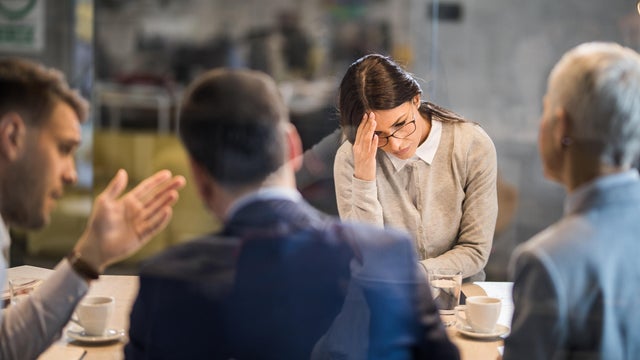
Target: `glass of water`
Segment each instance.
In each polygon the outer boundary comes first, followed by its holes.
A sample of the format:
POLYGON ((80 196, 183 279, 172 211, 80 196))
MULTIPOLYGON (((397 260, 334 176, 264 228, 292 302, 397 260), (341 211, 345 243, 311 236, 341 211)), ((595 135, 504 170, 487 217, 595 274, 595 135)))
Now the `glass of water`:
POLYGON ((13 306, 30 295, 41 282, 40 279, 20 277, 18 278, 14 278, 9 280, 10 296, 10 302, 13 306))
POLYGON ((431 289, 432 295, 440 312, 441 318, 445 326, 451 326, 456 323, 455 312, 455 307, 459 305, 462 280, 462 272, 458 270, 445 268, 443 269, 433 269, 428 271, 428 278, 431 289))

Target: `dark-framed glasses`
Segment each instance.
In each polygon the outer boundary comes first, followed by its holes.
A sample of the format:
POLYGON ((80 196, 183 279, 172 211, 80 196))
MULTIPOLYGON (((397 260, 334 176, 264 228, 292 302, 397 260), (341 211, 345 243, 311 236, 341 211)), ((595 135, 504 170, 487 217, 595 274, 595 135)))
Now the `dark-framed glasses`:
POLYGON ((391 136, 398 139, 402 139, 406 138, 415 132, 416 128, 416 122, 414 114, 413 120, 408 122, 404 124, 394 132, 387 136, 382 136, 378 135, 378 146, 379 148, 383 147, 387 145, 391 136))

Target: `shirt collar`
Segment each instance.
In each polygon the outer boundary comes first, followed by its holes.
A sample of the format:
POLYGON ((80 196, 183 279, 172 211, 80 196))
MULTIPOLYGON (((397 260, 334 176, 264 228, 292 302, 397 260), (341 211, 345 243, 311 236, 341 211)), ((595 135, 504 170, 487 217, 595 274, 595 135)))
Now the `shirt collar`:
POLYGON ((442 123, 439 121, 432 118, 431 121, 431 128, 427 138, 416 150, 416 153, 410 159, 400 159, 390 154, 385 152, 388 157, 394 166, 396 172, 400 171, 406 164, 420 159, 430 165, 433 161, 442 135, 442 123))
POLYGON ((623 172, 599 177, 590 182, 580 186, 567 196, 564 206, 564 211, 565 215, 572 213, 582 204, 588 199, 590 194, 599 189, 605 189, 631 182, 638 181, 640 177, 636 168, 623 172))
POLYGON ((296 202, 302 198, 301 194, 295 189, 284 187, 266 187, 242 196, 232 203, 228 209, 225 217, 227 220, 234 216, 241 208, 255 201, 274 200, 288 200, 296 202))
POLYGON ((2 218, 2 216, 0 216, 0 251, 4 256, 7 263, 7 265, 9 261, 8 257, 10 244, 11 242, 10 236, 7 228, 2 218))

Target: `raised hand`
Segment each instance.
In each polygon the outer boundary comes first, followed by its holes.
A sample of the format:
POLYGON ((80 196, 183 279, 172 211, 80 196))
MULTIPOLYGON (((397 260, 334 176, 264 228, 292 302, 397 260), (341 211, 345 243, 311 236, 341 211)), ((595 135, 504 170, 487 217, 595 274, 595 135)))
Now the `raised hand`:
POLYGON ((376 124, 375 115, 372 111, 371 113, 365 113, 357 130, 355 140, 353 145, 354 165, 354 176, 358 179, 367 181, 371 181, 375 180, 376 170, 376 161, 375 157, 378 149, 378 137, 375 133, 376 124))
POLYGON ((172 212, 172 207, 178 199, 178 190, 186 184, 183 176, 174 176, 167 170, 160 171, 146 179, 125 195, 121 196, 127 184, 128 178, 126 171, 120 169, 103 192, 97 197, 85 231, 74 248, 81 254, 82 258, 101 273, 106 266, 132 254, 149 241, 152 237, 165 228, 171 218, 172 212))

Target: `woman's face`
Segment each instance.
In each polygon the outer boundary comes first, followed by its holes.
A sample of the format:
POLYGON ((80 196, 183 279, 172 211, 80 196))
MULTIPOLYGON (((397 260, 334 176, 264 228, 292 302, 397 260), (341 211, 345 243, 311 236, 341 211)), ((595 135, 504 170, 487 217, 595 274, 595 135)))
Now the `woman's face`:
POLYGON ((376 125, 375 133, 379 138, 379 148, 388 153, 400 159, 407 159, 413 156, 422 141, 422 137, 426 125, 418 110, 420 101, 408 101, 397 107, 386 110, 374 110, 376 125))

